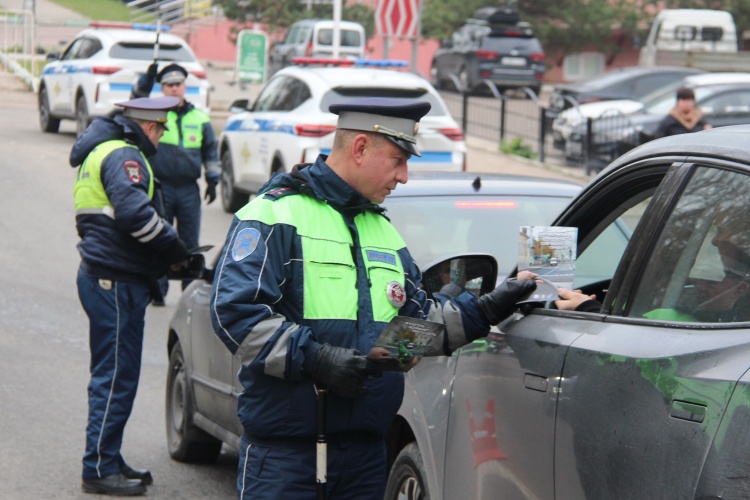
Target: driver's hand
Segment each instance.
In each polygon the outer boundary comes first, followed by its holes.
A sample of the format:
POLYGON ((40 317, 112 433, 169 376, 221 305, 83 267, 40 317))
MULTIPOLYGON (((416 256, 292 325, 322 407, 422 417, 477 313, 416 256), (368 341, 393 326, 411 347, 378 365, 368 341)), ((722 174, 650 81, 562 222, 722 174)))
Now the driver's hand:
POLYGON ((527 270, 524 270, 517 273, 516 280, 525 280, 534 279, 538 277, 538 274, 532 272, 527 270))
POLYGON ((558 288, 557 292, 561 299, 554 302, 557 309, 562 310, 575 311, 580 304, 589 300, 596 300, 596 294, 588 295, 584 294, 579 290, 571 290, 564 288, 558 288))

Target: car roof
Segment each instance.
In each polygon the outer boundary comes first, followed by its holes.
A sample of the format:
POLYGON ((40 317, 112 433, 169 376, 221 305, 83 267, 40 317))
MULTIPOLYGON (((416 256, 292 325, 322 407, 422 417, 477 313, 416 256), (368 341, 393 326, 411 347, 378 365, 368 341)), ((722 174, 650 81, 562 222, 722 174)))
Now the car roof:
POLYGON ((638 158, 644 159, 657 156, 674 156, 684 158, 710 157, 739 162, 748 165, 748 158, 750 158, 750 143, 746 140, 750 133, 750 124, 719 127, 704 131, 688 134, 680 134, 650 141, 626 153, 611 164, 605 171, 620 168, 638 158))
POLYGON ((750 73, 734 72, 717 72, 715 73, 707 73, 689 76, 685 78, 684 83, 687 86, 697 86, 723 84, 742 83, 746 83, 750 82, 750 73))
POLYGON ((447 196, 454 195, 459 196, 484 195, 527 196, 552 196, 573 197, 581 190, 581 186, 571 181, 522 176, 474 172, 410 172, 408 183, 398 186, 386 200, 386 207, 389 199, 395 198, 429 196, 447 196))
POLYGON ((431 85, 423 78, 410 72, 385 69, 340 67, 292 66, 279 70, 278 75, 286 74, 294 76, 307 81, 312 78, 316 79, 327 88, 346 87, 374 87, 372 86, 399 88, 421 88, 430 89, 431 85))
POLYGON ((639 77, 648 74, 670 72, 684 73, 686 75, 697 76, 703 74, 703 70, 692 68, 676 66, 632 66, 614 69, 601 74, 587 80, 556 86, 561 89, 579 91, 592 91, 600 89, 603 86, 602 81, 607 87, 613 83, 639 77))

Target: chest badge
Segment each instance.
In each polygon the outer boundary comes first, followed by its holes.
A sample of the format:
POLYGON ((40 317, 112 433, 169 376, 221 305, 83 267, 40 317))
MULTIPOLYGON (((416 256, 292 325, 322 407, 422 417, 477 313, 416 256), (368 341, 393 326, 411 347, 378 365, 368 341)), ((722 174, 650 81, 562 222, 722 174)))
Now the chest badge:
POLYGON ((392 281, 387 284, 386 290, 388 302, 392 305, 397 308, 401 308, 405 304, 406 300, 406 294, 404 289, 398 281, 392 281))

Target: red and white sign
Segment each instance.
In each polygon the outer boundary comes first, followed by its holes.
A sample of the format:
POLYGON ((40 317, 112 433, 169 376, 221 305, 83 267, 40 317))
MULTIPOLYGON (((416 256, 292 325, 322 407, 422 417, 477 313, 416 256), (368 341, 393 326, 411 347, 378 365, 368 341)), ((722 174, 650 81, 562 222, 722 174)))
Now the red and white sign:
POLYGON ((417 37, 418 33, 420 0, 378 0, 375 19, 377 34, 381 36, 417 37))

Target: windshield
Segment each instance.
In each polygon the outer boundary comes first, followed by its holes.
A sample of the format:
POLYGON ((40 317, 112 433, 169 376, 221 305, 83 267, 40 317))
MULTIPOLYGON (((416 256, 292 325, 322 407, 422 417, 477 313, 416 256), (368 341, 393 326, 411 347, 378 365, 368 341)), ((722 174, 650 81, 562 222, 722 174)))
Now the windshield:
MULTIPOLYGON (((154 56, 154 43, 121 42, 113 45, 110 51, 110 57, 114 59, 126 59, 144 61, 152 60, 154 56)), ((165 61, 188 62, 194 62, 195 60, 191 54, 184 46, 177 44, 159 44, 159 59, 165 61)))
POLYGON ((546 196, 517 196, 488 195, 484 196, 458 196, 390 197, 385 200, 386 213, 405 241, 410 252, 420 267, 452 254, 471 253, 489 253, 498 260, 500 278, 507 275, 517 266, 519 257, 519 227, 526 225, 549 225, 569 202, 570 198, 546 196))

